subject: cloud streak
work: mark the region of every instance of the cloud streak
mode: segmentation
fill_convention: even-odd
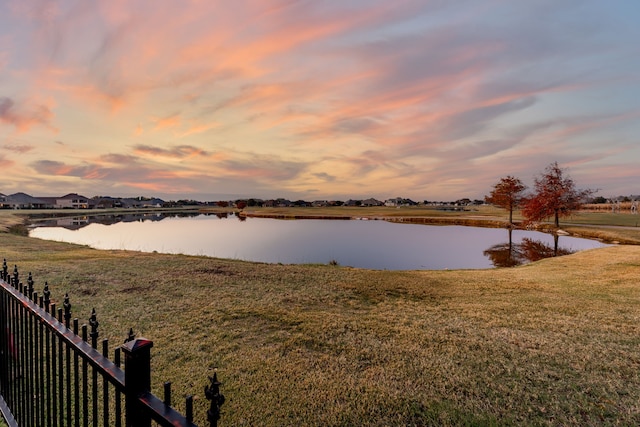
[[[144,155],[181,159],[198,156],[208,156],[209,154],[205,151],[196,147],[187,145],[181,145],[167,149],[151,146],[141,145],[137,145],[134,148],[136,155],[146,156]]]
[[[20,133],[28,132],[33,126],[42,126],[51,130],[54,130],[51,124],[53,114],[49,107],[45,105],[40,105],[28,103],[19,103],[8,97],[0,97],[0,123],[12,126]]]

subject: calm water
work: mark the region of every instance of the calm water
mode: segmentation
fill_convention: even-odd
[[[334,220],[282,220],[258,218],[219,217],[214,215],[174,216],[156,214],[90,217],[79,219],[62,219],[39,224],[29,233],[32,237],[83,244],[100,249],[123,249],[149,252],[176,253],[284,264],[318,263],[325,264],[335,261],[341,265],[372,269],[404,270],[421,269],[468,269],[518,265],[545,257],[605,246],[601,242],[564,236],[556,237],[544,233],[528,231],[484,228],[457,226],[437,226],[392,223],[384,221]]]

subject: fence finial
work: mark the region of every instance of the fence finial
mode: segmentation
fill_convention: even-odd
[[[48,286],[48,282],[45,281],[44,290],[43,289],[44,304],[47,312],[49,311],[50,301],[50,291]],[[31,274],[30,272],[30,276],[31,278]]]
[[[64,314],[65,324],[68,329],[69,327],[71,316],[71,305],[69,301],[69,297],[68,293],[66,293],[64,299],[63,306],[64,310]]]
[[[14,286],[15,287],[17,288],[18,287],[19,279],[19,275],[18,271],[17,264],[14,264],[13,278]]]
[[[131,327],[127,337],[124,342],[125,343],[132,341],[135,339],[135,335],[132,328]]]
[[[8,268],[6,260],[6,258],[4,258],[3,265],[2,273],[2,277],[4,281],[7,281],[8,275]]]
[[[34,290],[34,281],[32,277],[32,273],[30,272],[28,273],[27,284],[27,291],[29,295],[29,298],[32,298]]]
[[[210,408],[207,412],[207,416],[211,426],[217,426],[217,422],[220,418],[220,407],[225,401],[225,397],[220,393],[219,389],[220,383],[217,378],[217,368],[214,372],[213,377],[209,377],[210,385],[206,385],[204,390],[206,398],[211,401]]]
[[[89,322],[91,329],[90,336],[92,340],[92,346],[95,348],[97,344],[97,339],[99,334],[97,328],[98,330],[99,323],[97,320],[95,308],[93,308],[92,311],[89,321]]]

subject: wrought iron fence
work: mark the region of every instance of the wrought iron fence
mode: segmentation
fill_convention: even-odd
[[[87,323],[80,326],[77,318],[72,319],[70,299],[66,294],[61,308],[51,301],[49,288],[46,282],[40,295],[34,289],[34,282],[30,272],[25,286],[21,281],[17,266],[10,275],[5,259],[0,276],[0,411],[10,426],[83,427],[111,426],[144,427],[153,425],[193,427],[193,400],[191,396],[186,397],[186,416],[181,414],[171,407],[171,383],[165,383],[163,400],[151,393],[150,359],[153,342],[144,338],[136,338],[131,329],[124,344],[114,349],[113,360],[109,360],[109,341],[103,338],[98,351],[99,323],[94,309]],[[210,426],[217,426],[224,397],[220,392],[216,372],[205,389],[205,397],[211,401],[207,416]]]

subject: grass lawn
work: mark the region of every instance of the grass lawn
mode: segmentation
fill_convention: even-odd
[[[70,294],[74,315],[86,322],[93,307],[97,310],[101,336],[119,344],[132,326],[137,334],[153,340],[153,391],[161,395],[163,381],[172,381],[177,408],[183,411],[181,395],[195,394],[196,423],[205,427],[207,403],[202,389],[215,366],[226,398],[220,425],[297,426],[301,425],[364,426],[421,425],[640,425],[640,246],[620,245],[545,260],[512,269],[435,271],[375,271],[323,265],[273,265],[203,257],[95,250],[82,246],[44,241],[3,233],[0,255],[18,266],[23,276],[32,271],[38,292],[46,280],[58,304],[66,291]],[[633,229],[620,229],[617,237],[636,239]],[[592,230],[611,233],[600,225]]]

